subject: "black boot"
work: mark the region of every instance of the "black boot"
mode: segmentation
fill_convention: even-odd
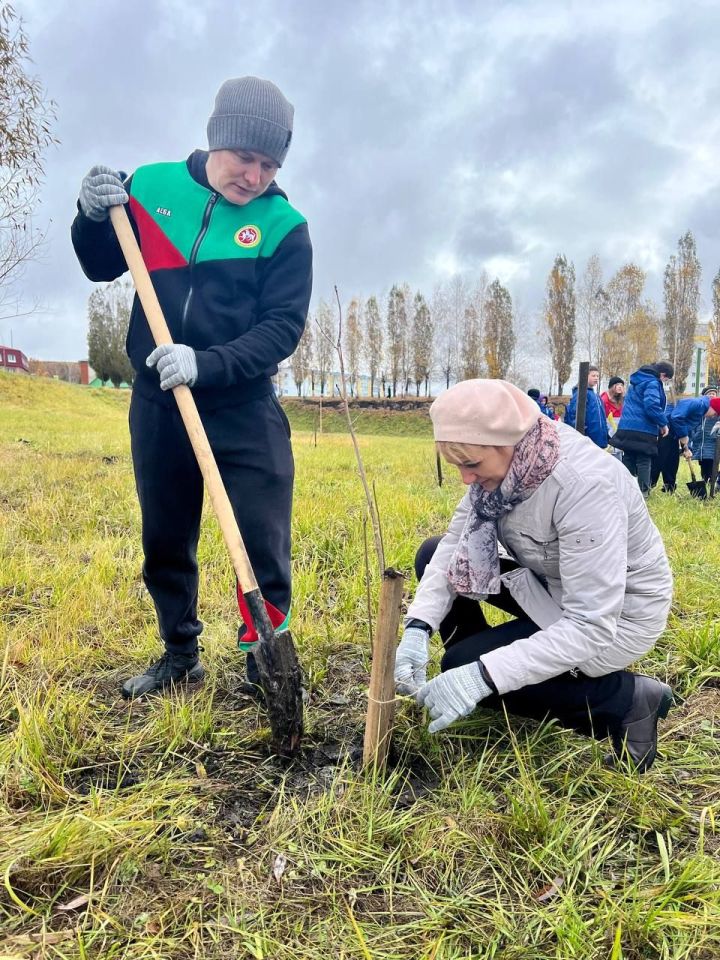
[[[624,718],[618,731],[612,735],[613,747],[617,758],[621,758],[626,752],[640,773],[644,773],[653,765],[657,751],[657,728],[658,720],[666,717],[674,701],[671,689],[668,685],[648,676],[634,675],[634,691],[630,708]],[[609,765],[615,765],[616,761],[613,756],[606,758]]]
[[[166,651],[161,658],[149,666],[145,672],[126,681],[122,687],[122,695],[127,699],[134,699],[150,693],[161,691],[176,684],[192,684],[200,682],[205,677],[205,671],[199,659],[198,650],[185,654],[179,654]]]
[[[260,676],[255,657],[252,652],[246,652],[246,680],[242,682],[238,685],[237,692],[246,696],[249,696],[259,701],[264,703],[264,695],[261,683]]]

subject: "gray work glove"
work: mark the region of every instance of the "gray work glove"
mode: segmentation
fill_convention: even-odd
[[[420,688],[426,683],[426,668],[429,658],[429,635],[426,630],[416,627],[407,627],[404,632],[396,651],[394,676],[397,694],[414,696]]]
[[[93,221],[100,222],[108,218],[110,207],[127,203],[129,199],[121,178],[118,172],[104,165],[97,165],[92,167],[83,180],[80,188],[79,201],[81,209],[84,215]]]
[[[494,692],[484,679],[481,673],[479,660],[470,664],[451,669],[435,677],[423,686],[416,695],[417,702],[428,710],[432,721],[427,728],[430,733],[434,733],[447,727],[460,718],[471,714],[479,702]]]
[[[160,385],[162,390],[169,390],[179,385],[186,384],[191,388],[197,379],[198,369],[195,351],[190,347],[180,344],[165,344],[158,347],[147,357],[146,364],[149,367],[157,366],[157,370],[160,375]]]

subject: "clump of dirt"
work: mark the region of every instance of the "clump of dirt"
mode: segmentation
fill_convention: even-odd
[[[145,775],[139,767],[130,765],[117,761],[114,761],[75,769],[67,772],[63,778],[63,787],[81,796],[87,796],[94,790],[99,789],[114,792],[127,790],[137,786],[144,781]]]

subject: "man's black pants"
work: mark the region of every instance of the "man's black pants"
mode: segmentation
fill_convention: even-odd
[[[169,652],[186,653],[195,650],[203,625],[197,616],[198,580],[197,552],[203,497],[203,480],[177,408],[150,400],[133,391],[129,415],[133,464],[142,517],[143,577],[156,608],[161,636]],[[290,570],[290,528],[294,467],[287,420],[274,394],[200,414],[264,599],[284,613],[289,612],[291,587]]]
[[[616,671],[600,677],[591,677],[568,672],[537,684],[530,685],[503,695],[489,697],[482,701],[482,707],[502,710],[503,705],[510,714],[537,719],[554,718],[562,726],[600,739],[616,731],[630,707],[634,690],[634,675],[625,671]],[[516,618],[495,628],[488,625],[479,603],[466,597],[458,597],[438,630],[446,650],[440,664],[442,672],[476,661],[482,654],[530,636],[540,629],[519,607],[504,585],[499,595],[490,595],[487,602]],[[421,545],[415,559],[415,570],[419,581],[441,538],[432,536]],[[514,561],[500,560],[503,573],[518,566]]]

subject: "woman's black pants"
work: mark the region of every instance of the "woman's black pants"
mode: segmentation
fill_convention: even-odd
[[[627,450],[623,450],[623,463],[633,476],[637,478],[641,490],[646,499],[649,494],[651,487],[652,468],[653,463],[657,459],[648,454]]]
[[[561,726],[601,739],[617,730],[630,707],[634,690],[634,675],[626,671],[616,671],[600,677],[588,677],[577,671],[572,671],[500,696],[496,695],[482,701],[482,707],[502,710],[504,705],[508,713],[540,720],[553,717]],[[503,585],[500,594],[490,596],[486,602],[514,616],[513,620],[495,627],[489,626],[479,603],[466,597],[457,597],[439,629],[445,650],[441,663],[442,672],[478,660],[483,654],[532,635],[540,629],[521,609]],[[415,568],[418,582],[442,537],[433,537],[424,541],[416,554]],[[518,566],[513,561],[501,560],[503,573]]]
[[[675,493],[680,457],[680,452],[678,439],[671,435],[659,438],[658,445],[658,456],[652,459],[651,474],[651,486],[654,487],[661,475],[663,481],[662,492]]]
[[[714,460],[712,459],[702,459],[699,461],[702,479],[708,482],[712,481],[713,464]]]

